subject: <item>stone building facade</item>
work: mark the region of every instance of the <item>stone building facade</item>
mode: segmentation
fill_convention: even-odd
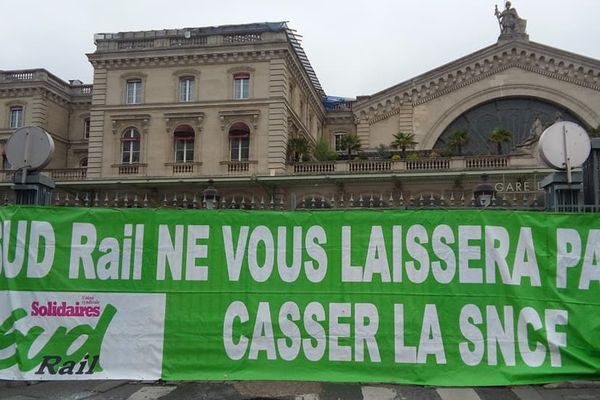
[[[536,147],[540,131],[558,119],[572,120],[588,128],[600,125],[600,61],[529,41],[528,35],[502,35],[496,44],[372,95],[329,102],[294,32],[283,22],[94,35],[96,50],[87,55],[94,69],[93,85],[61,80],[45,70],[0,71],[0,150],[14,129],[27,125],[41,126],[53,136],[57,150],[46,171],[57,183],[54,205],[203,207],[203,192],[211,182],[220,194],[220,207],[272,209],[375,207],[475,207],[475,191],[484,183],[494,187],[492,206],[511,208],[544,208],[540,180],[550,172],[539,160]],[[323,137],[334,149],[343,135],[358,135],[362,147],[347,160],[343,151],[337,161],[291,160],[287,151],[291,138],[303,137],[313,146]],[[14,200],[10,188],[13,172],[5,161],[1,174],[0,201],[7,205]],[[397,132],[413,133],[416,144],[406,155],[390,146]],[[492,143],[489,137],[494,128],[508,129],[512,135],[505,143]],[[469,139],[458,152],[452,138],[459,129],[469,131]]]

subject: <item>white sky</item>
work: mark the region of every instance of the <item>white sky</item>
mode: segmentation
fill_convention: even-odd
[[[0,9],[0,69],[45,68],[65,80],[78,79],[91,84],[93,71],[84,53],[94,52],[93,33],[208,26],[269,21],[289,21],[289,26],[303,36],[303,46],[327,94],[350,97],[372,94],[496,42],[500,30],[493,14],[495,2],[502,10],[504,1],[484,0],[344,0],[167,0],[40,0],[18,1],[1,0]],[[528,31],[531,40],[600,60],[600,0],[514,0],[513,4],[522,18],[528,19]]]

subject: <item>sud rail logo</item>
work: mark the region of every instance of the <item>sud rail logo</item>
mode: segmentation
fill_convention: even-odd
[[[84,296],[81,301],[72,302],[66,301],[31,301],[29,313],[24,307],[13,310],[4,321],[0,321],[0,371],[15,366],[22,372],[32,372],[37,375],[92,375],[102,371],[100,354],[105,335],[118,310],[113,305],[107,304],[103,307],[93,297]],[[83,319],[88,318],[97,320],[94,327],[91,322],[74,325],[71,318]],[[13,353],[5,357],[10,348],[14,349]]]

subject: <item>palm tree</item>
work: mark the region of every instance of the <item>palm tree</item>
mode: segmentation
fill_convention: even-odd
[[[331,150],[331,149],[327,140],[323,135],[317,141],[314,147],[313,152],[313,157],[318,161],[329,161],[336,160],[338,156],[338,152]]]
[[[449,141],[448,144],[449,147],[457,150],[459,156],[463,155],[462,154],[462,148],[470,142],[470,134],[467,129],[461,129],[454,132]]]
[[[310,144],[308,140],[302,136],[297,137],[293,137],[288,140],[288,159],[292,162],[297,162],[302,160],[304,155],[308,155],[310,151]]]
[[[415,139],[415,134],[413,133],[399,132],[393,135],[394,141],[390,144],[395,148],[400,147],[401,151],[402,157],[404,157],[407,148],[412,148],[418,143]]]
[[[355,134],[347,134],[342,137],[341,142],[341,149],[347,151],[348,160],[350,160],[352,151],[356,151],[360,150],[361,146],[360,138]]]
[[[503,128],[496,128],[492,130],[491,134],[487,140],[491,143],[496,143],[498,155],[502,155],[502,143],[511,141],[513,136],[512,132]]]

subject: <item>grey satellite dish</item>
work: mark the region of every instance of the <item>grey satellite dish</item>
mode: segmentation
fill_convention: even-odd
[[[5,149],[6,156],[12,167],[18,170],[24,169],[31,171],[39,170],[45,167],[51,160],[54,150],[54,143],[52,137],[45,131],[38,127],[24,127],[16,130],[8,139]]]
[[[542,134],[539,141],[539,149],[542,160],[551,168],[561,170],[566,170],[569,183],[571,180],[571,169],[579,167],[586,161],[589,156],[591,149],[591,143],[588,134],[582,127],[575,123],[567,121],[562,121],[554,124],[547,128]]]

